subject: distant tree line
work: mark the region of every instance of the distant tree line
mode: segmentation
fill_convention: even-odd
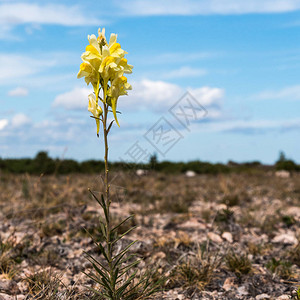
[[[237,163],[230,160],[227,164],[217,163],[213,164],[213,163],[198,161],[182,162],[176,162],[166,161],[158,162],[156,155],[151,156],[148,163],[141,164],[121,162],[116,162],[110,163],[110,169],[127,171],[139,169],[152,170],[167,173],[183,173],[189,170],[193,171],[198,174],[214,174],[234,172],[242,172],[256,170],[277,170],[300,171],[300,165],[285,157],[284,153],[280,153],[279,159],[274,166],[269,166],[263,165],[258,161],[243,163]],[[16,159],[0,159],[0,168],[1,172],[13,173],[18,174],[22,173],[37,174],[59,174],[80,173],[84,173],[88,174],[93,173],[98,173],[104,170],[104,161],[90,160],[79,162],[69,159],[53,159],[49,157],[47,152],[41,151],[32,159],[28,158]]]
[[[284,153],[285,152],[280,152],[279,158],[277,162],[275,164],[276,169],[278,170],[295,171],[300,171],[300,165],[297,165],[293,160],[289,159],[287,159]]]

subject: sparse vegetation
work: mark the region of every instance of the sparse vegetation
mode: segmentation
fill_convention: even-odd
[[[58,296],[57,295],[59,291],[59,278],[53,274],[52,274],[51,270],[43,270],[39,272],[37,272],[27,276],[24,281],[25,281],[28,286],[29,295],[30,294],[36,296],[41,299],[49,299],[50,296],[54,298]]]
[[[297,245],[291,249],[288,253],[289,260],[295,264],[299,267],[300,267],[300,240]]]
[[[128,224],[124,223],[119,229],[119,233],[124,233],[132,226],[138,225],[135,233],[130,234],[123,242],[125,246],[137,238],[141,241],[136,244],[133,250],[141,261],[138,269],[144,273],[145,266],[157,270],[156,279],[165,276],[169,279],[162,294],[167,299],[176,299],[178,293],[183,295],[183,299],[188,299],[193,294],[204,298],[206,294],[217,290],[223,299],[233,299],[240,285],[250,286],[257,276],[262,280],[264,288],[255,287],[255,295],[273,291],[269,296],[284,294],[284,290],[294,291],[298,288],[296,284],[299,279],[300,246],[295,244],[299,221],[298,215],[300,178],[298,173],[289,178],[289,184],[283,179],[274,176],[269,173],[251,174],[203,175],[187,178],[181,174],[168,174],[152,172],[144,176],[136,176],[134,172],[129,178],[126,173],[118,172],[111,176],[115,178],[111,190],[111,196],[115,201],[112,207],[113,224],[117,224],[127,215],[135,214]],[[15,175],[1,173],[0,178],[0,208],[1,224],[0,263],[2,267],[0,278],[20,282],[27,276],[51,269],[53,277],[58,276],[59,281],[44,284],[44,299],[100,299],[85,287],[95,287],[94,283],[86,279],[82,272],[89,272],[91,266],[84,258],[83,249],[99,258],[99,251],[90,241],[90,235],[99,233],[98,209],[94,202],[87,194],[86,188],[89,184],[93,191],[102,182],[93,175],[50,175],[36,176],[27,174]],[[232,293],[226,292],[220,287],[228,277],[232,278]],[[281,235],[294,238],[287,245],[282,242],[273,242],[274,238]],[[213,232],[218,239],[207,241],[207,232]],[[233,237],[234,245],[225,239],[224,233]],[[26,289],[19,292],[26,295],[29,291],[29,283],[25,284]],[[38,284],[32,283],[31,288],[38,294]],[[103,235],[99,234],[95,237],[103,242]],[[203,256],[198,255],[200,248]],[[218,256],[215,265],[213,259]],[[57,282],[58,292],[54,288]],[[185,209],[177,209],[183,205]]]
[[[241,277],[242,275],[246,275],[250,273],[252,270],[252,264],[250,260],[247,255],[248,254],[238,253],[233,252],[235,251],[231,251],[225,256],[226,265],[231,272],[234,272],[237,277]]]
[[[213,278],[216,279],[216,271],[221,264],[221,257],[218,252],[214,252],[198,251],[197,255],[193,257],[188,258],[186,261],[179,264],[172,270],[170,277],[169,287],[173,287],[180,286],[187,288],[193,291],[197,290],[203,290],[212,282]]]
[[[286,261],[274,258],[272,258],[271,261],[268,262],[266,266],[272,273],[274,273],[280,277],[281,277],[284,279],[289,279],[292,277],[293,273],[291,269],[292,265],[293,264],[289,261]]]

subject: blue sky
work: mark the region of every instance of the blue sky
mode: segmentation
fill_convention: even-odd
[[[251,0],[247,1],[227,0],[180,0],[150,1],[130,0],[122,3],[118,1],[28,1],[0,0],[0,157],[33,157],[39,150],[47,150],[52,157],[64,157],[78,159],[101,159],[103,155],[102,139],[96,138],[94,121],[89,117],[87,95],[93,90],[76,77],[81,61],[80,56],[88,43],[87,34],[96,34],[99,27],[105,27],[107,37],[112,33],[118,33],[118,40],[127,52],[128,62],[134,66],[133,73],[128,76],[128,80],[134,89],[119,99],[118,108],[122,113],[119,118],[121,127],[114,126],[110,139],[110,159],[115,160],[137,160],[138,150],[143,150],[143,159],[156,152],[161,160],[187,160],[197,159],[216,162],[260,160],[265,163],[274,163],[282,149],[289,158],[300,162],[300,4],[300,0]],[[208,113],[191,119],[187,129],[169,111],[187,91]],[[173,143],[170,137],[169,147],[163,148],[150,132],[161,118],[167,121],[164,128],[170,125],[169,134],[179,138]],[[133,156],[134,144],[139,146]],[[150,134],[154,140],[149,142]]]

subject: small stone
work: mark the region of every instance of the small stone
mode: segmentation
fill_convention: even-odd
[[[201,223],[195,218],[191,218],[191,219],[177,226],[179,229],[192,230],[204,230],[206,229],[206,225],[202,223]]]
[[[296,218],[299,218],[300,220],[300,207],[298,206],[290,206],[292,207],[288,207],[283,211],[285,215],[292,216]]]
[[[235,278],[233,277],[229,277],[224,281],[223,288],[226,292],[227,291],[231,290],[233,287],[236,287],[236,285],[234,285],[234,280]]]
[[[185,176],[188,177],[195,177],[196,175],[197,174],[193,171],[191,170],[187,170],[189,171],[186,171]]]
[[[270,299],[270,296],[267,294],[259,294],[261,295],[257,295],[255,299],[257,300],[261,300]]]
[[[291,298],[287,295],[282,295],[278,297],[277,300],[290,300]]]
[[[211,232],[210,231],[207,235],[210,240],[216,243],[222,243],[223,241],[221,237],[215,233]]]
[[[237,288],[237,291],[238,295],[242,296],[247,295],[248,295],[248,291],[247,291],[245,286],[241,286]]]
[[[137,171],[136,169],[136,175],[139,176],[143,176],[147,174],[147,171],[142,169],[138,169]]]
[[[289,178],[290,176],[290,172],[283,170],[279,170],[281,171],[276,171],[275,174],[276,177],[283,178]]]
[[[0,300],[13,300],[13,297],[3,293],[0,293]]]
[[[0,292],[5,292],[3,293],[11,294],[16,295],[14,294],[20,293],[17,283],[15,281],[7,279],[1,279],[0,282]]]
[[[281,234],[274,237],[272,240],[273,243],[280,243],[288,245],[294,245],[298,243],[298,241],[296,237],[295,237],[293,233],[284,233],[286,234]]]
[[[17,283],[19,289],[21,293],[25,293],[27,290],[28,286],[26,282],[22,280]]]
[[[17,244],[23,243],[21,242],[27,239],[26,238],[27,233],[25,232],[15,232],[14,235],[14,242]]]
[[[228,208],[226,204],[220,203],[222,204],[219,204],[214,208],[218,211],[226,210]],[[213,205],[211,208],[212,209],[214,209]]]
[[[164,252],[160,251],[161,252],[158,252],[153,255],[153,258],[154,260],[163,259],[167,256],[166,255]]]
[[[234,242],[233,241],[233,237],[231,233],[229,232],[225,232],[222,234],[222,238],[229,242],[230,243]]]

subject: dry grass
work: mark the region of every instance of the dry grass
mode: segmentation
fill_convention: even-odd
[[[203,290],[209,285],[210,285],[213,279],[216,279],[217,275],[217,271],[220,266],[222,262],[222,257],[219,252],[213,251],[206,251],[198,250],[197,255],[186,258],[184,262],[179,262],[171,272],[170,276],[170,280],[168,286],[173,288],[179,286],[189,289],[189,292],[193,293],[197,290]]]
[[[297,213],[300,202],[300,174],[295,174],[290,178],[277,178],[272,174],[261,172],[254,174],[201,175],[187,179],[182,175],[169,175],[154,173],[141,177],[131,174],[115,173],[111,175],[112,212],[115,223],[134,212],[135,218],[120,228],[120,232],[126,232],[132,224],[139,226],[124,243],[129,243],[132,238],[142,240],[135,250],[142,261],[141,269],[148,267],[159,268],[161,274],[171,275],[167,288],[178,288],[191,293],[220,289],[229,273],[241,283],[248,283],[256,273],[269,274],[273,278],[295,281],[299,280],[300,245],[272,243],[272,239],[280,233],[291,232],[299,239],[300,217]],[[81,295],[82,299],[92,299],[93,295],[87,291],[77,290],[80,286],[91,285],[86,278],[81,276],[82,272],[91,268],[84,258],[81,250],[98,255],[86,231],[101,239],[99,224],[99,208],[88,192],[88,188],[97,191],[102,189],[100,177],[92,175],[46,176],[12,175],[0,175],[0,276],[19,282],[27,269],[32,268],[33,275],[28,280],[28,292],[43,295],[44,299],[76,299],[75,294]],[[199,244],[206,245],[208,232],[214,232],[222,242],[212,241],[208,251],[199,251]],[[64,284],[56,277],[57,272],[67,274],[69,282]],[[236,244],[232,244],[222,237],[222,233],[230,233]],[[268,283],[275,291],[281,283],[276,285],[270,279]],[[54,269],[54,274],[42,273],[50,267]],[[70,284],[71,279],[76,282],[76,288]],[[285,289],[291,287],[293,283],[286,283]]]
[[[231,272],[234,272],[237,277],[241,277],[242,275],[246,275],[252,272],[252,263],[250,259],[248,258],[247,254],[239,253],[235,253],[234,251],[230,251],[225,257],[226,265]]]

